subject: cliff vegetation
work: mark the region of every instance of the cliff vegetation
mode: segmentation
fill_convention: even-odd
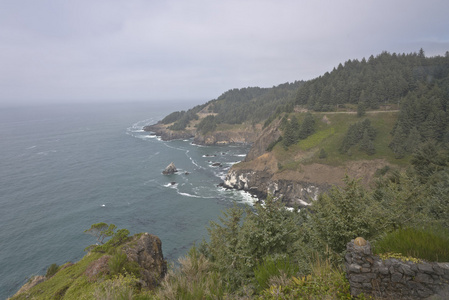
[[[172,113],[157,124],[145,128],[167,139],[192,136],[197,144],[251,143],[252,147],[244,162],[234,166],[229,172],[224,185],[231,188],[244,189],[263,198],[270,194],[283,199],[290,206],[297,204],[307,205],[322,191],[327,191],[333,184],[341,185],[345,174],[362,179],[364,185],[373,186],[377,177],[396,170],[405,170],[410,163],[413,155],[422,144],[432,141],[436,143],[436,147],[447,147],[449,140],[449,52],[444,56],[426,57],[423,48],[419,52],[403,54],[385,52],[368,58],[349,60],[314,80],[282,84],[271,88],[246,88],[227,91],[218,98],[184,112]]]

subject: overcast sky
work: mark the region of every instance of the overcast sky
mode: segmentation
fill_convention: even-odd
[[[421,47],[427,56],[444,55],[449,49],[449,1],[375,0],[334,1],[242,0],[233,1],[193,0],[164,1],[148,0],[0,0],[0,103],[99,101],[172,100],[196,100],[200,103],[213,99],[229,89],[251,86],[269,87],[282,83],[315,78],[348,59],[359,59],[385,51],[400,53],[418,52]]]

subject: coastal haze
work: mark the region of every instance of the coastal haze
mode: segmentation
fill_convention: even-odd
[[[449,49],[448,20],[449,2],[443,0],[419,1],[239,1],[218,2],[214,1],[86,1],[64,2],[53,0],[40,1],[20,0],[0,2],[0,104],[79,102],[149,100],[158,101],[170,101],[177,99],[201,103],[217,97],[226,90],[250,86],[270,87],[281,83],[312,79],[325,73],[348,59],[360,59],[384,51],[403,53],[417,52],[422,47],[427,56],[442,55]]]

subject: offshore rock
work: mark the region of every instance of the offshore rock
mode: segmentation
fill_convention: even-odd
[[[170,175],[175,173],[176,171],[177,173],[177,170],[173,162],[171,162],[165,169],[162,173],[162,174],[166,175]]]

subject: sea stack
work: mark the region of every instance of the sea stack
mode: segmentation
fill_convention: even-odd
[[[166,175],[170,175],[175,173],[176,171],[177,173],[177,170],[173,162],[171,162],[165,169],[162,173],[162,174]]]

